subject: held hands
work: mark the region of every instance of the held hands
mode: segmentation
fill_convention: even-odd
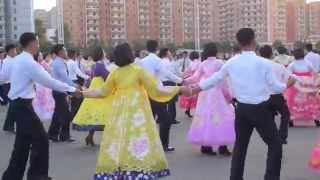
[[[296,83],[296,79],[295,78],[290,76],[287,82],[287,86],[288,88],[292,86]]]
[[[80,87],[81,88],[77,88],[75,92],[71,93],[71,95],[72,97],[81,98],[83,97],[82,88]]]
[[[187,96],[191,96],[197,94],[201,91],[201,88],[197,85],[189,87],[185,86],[182,86],[180,90],[181,94]]]

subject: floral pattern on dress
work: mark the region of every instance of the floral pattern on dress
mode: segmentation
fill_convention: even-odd
[[[135,127],[138,127],[142,125],[146,122],[143,111],[141,110],[140,110],[134,115],[133,119],[133,123]]]
[[[111,158],[115,161],[116,161],[117,149],[117,144],[116,143],[112,143],[107,150],[107,154],[109,154]]]
[[[133,138],[130,140],[129,147],[129,152],[136,158],[140,160],[143,160],[144,158],[149,152],[150,145],[149,144],[149,140],[146,135],[142,135],[142,136],[137,138]]]

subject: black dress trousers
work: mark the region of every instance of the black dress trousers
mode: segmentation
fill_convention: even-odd
[[[270,101],[255,105],[251,104],[245,104],[238,102],[236,108],[235,130],[236,132],[236,140],[233,152],[230,180],[243,180],[244,169],[247,150],[253,130],[255,129],[268,147],[267,160],[267,165],[264,180],[280,180],[280,176],[282,155],[282,145],[280,136],[276,124],[274,120],[274,112],[271,107]]]
[[[67,101],[67,95],[64,93],[53,91],[53,97],[55,101],[55,107],[54,112],[49,130],[49,138],[51,139],[63,141],[70,139],[70,124],[72,120],[72,115],[70,110],[69,109],[69,105]]]
[[[30,154],[30,164],[29,169],[27,175],[27,180],[39,180],[48,177],[49,161],[49,146],[48,137],[46,132],[40,120],[34,111],[31,99],[18,99],[11,102],[9,106],[12,106],[12,117],[15,122],[17,126],[17,130],[13,149],[9,165],[2,177],[2,180],[23,180],[24,173],[29,156]]]

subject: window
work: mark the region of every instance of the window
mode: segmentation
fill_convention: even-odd
[[[14,30],[17,30],[17,26],[14,26]]]

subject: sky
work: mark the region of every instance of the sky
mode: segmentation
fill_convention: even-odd
[[[49,10],[54,6],[56,5],[56,0],[34,0],[34,8],[37,9],[42,9]],[[308,0],[308,2],[319,1],[320,1],[320,0]]]
[[[34,0],[34,9],[42,9],[49,10],[56,5],[56,0]]]

